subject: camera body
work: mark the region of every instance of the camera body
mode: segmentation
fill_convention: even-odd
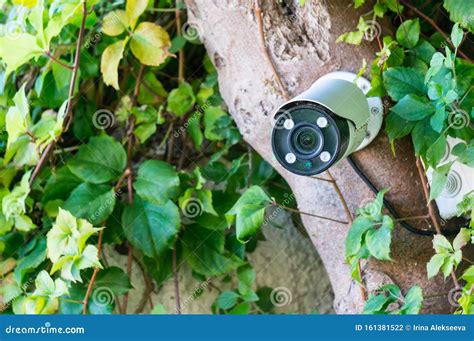
[[[370,89],[370,81],[349,72],[333,72],[320,78],[306,91],[280,106],[274,115],[274,124],[272,134],[272,146],[275,157],[283,167],[293,173],[308,176],[318,174],[326,170],[353,152],[361,149],[368,145],[377,135],[381,128],[383,117],[383,106],[380,97],[368,97],[364,96]]]

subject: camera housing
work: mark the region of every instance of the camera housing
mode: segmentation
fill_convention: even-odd
[[[352,153],[365,147],[376,137],[381,128],[383,119],[383,106],[380,97],[371,97],[367,98],[365,94],[370,90],[370,82],[366,79],[349,72],[334,72],[321,77],[306,91],[280,106],[273,116],[274,122],[272,134],[272,146],[275,157],[284,168],[293,173],[307,176],[319,174],[332,166]]]

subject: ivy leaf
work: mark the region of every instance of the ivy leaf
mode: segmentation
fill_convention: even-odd
[[[450,15],[450,20],[454,22],[460,23],[461,26],[467,29],[472,32],[474,32],[474,22],[472,18],[474,18],[474,7],[470,1],[446,0],[442,3]]]
[[[158,66],[162,64],[169,55],[169,51],[168,50],[171,45],[171,42],[168,33],[160,26],[150,22],[141,22],[133,33],[130,44],[131,50],[137,59],[138,58],[142,64],[152,66]]]
[[[447,141],[445,136],[444,135],[440,135],[438,139],[427,149],[426,156],[429,165],[434,168],[437,166],[445,154],[446,150]]]
[[[217,297],[215,305],[220,309],[226,310],[230,309],[236,305],[240,296],[240,295],[233,291],[224,291]]]
[[[434,113],[435,109],[433,105],[427,98],[419,96],[412,94],[410,94],[405,96],[394,106],[390,110],[394,112],[401,117],[409,121],[416,121],[420,120],[433,113]]]
[[[191,85],[185,82],[181,82],[178,88],[172,90],[169,95],[168,100],[168,110],[177,115],[177,116],[181,116],[185,114],[192,109],[195,103],[196,99]]]
[[[73,189],[80,185],[82,182],[82,180],[76,176],[70,171],[68,167],[61,167],[54,173],[49,177],[44,188],[44,193],[42,199],[43,205],[49,201],[59,199],[66,200],[69,196]]]
[[[366,239],[367,248],[372,255],[376,258],[382,260],[391,260],[390,253],[391,238],[391,234],[393,229],[393,220],[388,216],[383,216],[383,220],[381,225],[379,228],[371,229],[367,232]]]
[[[77,153],[69,160],[67,165],[72,173],[84,181],[96,184],[107,182],[119,178],[126,166],[126,153],[122,145],[112,137],[109,136],[91,137],[88,144],[82,145]]]
[[[393,67],[387,69],[383,74],[384,85],[389,95],[394,101],[398,101],[407,95],[412,94],[420,96],[425,95],[424,76],[417,68],[401,67]]]
[[[129,23],[128,18],[124,10],[116,10],[106,14],[103,19],[102,28],[102,32],[110,36],[116,36],[121,34],[129,27]],[[131,1],[127,1],[127,3],[129,2]]]
[[[392,151],[394,151],[393,142],[395,140],[403,137],[411,133],[416,123],[412,121],[405,120],[396,114],[391,111],[387,116],[385,120],[385,129],[389,138],[389,140],[392,145]]]
[[[31,243],[34,245],[32,250],[25,255],[19,260],[17,265],[14,271],[14,276],[16,281],[19,285],[23,285],[24,276],[29,272],[37,268],[46,258],[46,239],[43,237],[35,239]]]
[[[201,116],[199,115],[194,114],[188,121],[187,130],[187,132],[193,142],[195,148],[199,151],[202,149],[203,138],[203,134],[200,126]]]
[[[434,131],[441,133],[444,127],[444,123],[448,115],[444,107],[439,107],[436,111],[434,115],[432,116],[430,120],[430,124]]]
[[[429,262],[427,264],[427,271],[428,279],[430,279],[437,275],[446,259],[447,258],[449,257],[449,254],[437,254],[433,255]]]
[[[37,43],[36,37],[27,33],[20,33],[13,35],[8,34],[0,38],[0,58],[6,63],[5,78],[8,78],[9,74],[14,71],[20,66],[24,64],[33,58],[41,56],[44,53],[42,48]]]
[[[471,237],[471,232],[469,229],[465,228],[461,228],[459,232],[453,241],[452,245],[454,250],[459,250],[466,245],[470,241]]]
[[[117,90],[119,90],[118,75],[118,67],[120,62],[123,57],[123,54],[125,46],[125,40],[121,40],[110,45],[103,51],[101,59],[101,71],[103,78],[105,84],[111,86]]]
[[[215,132],[218,122],[221,117],[227,116],[226,112],[219,107],[215,106],[211,106],[205,109],[204,116],[205,136],[208,140],[213,141],[222,140],[223,138]]]
[[[346,258],[356,255],[360,251],[362,244],[362,240],[363,236],[368,230],[372,228],[374,224],[371,220],[367,218],[362,216],[358,216],[353,222],[346,238],[345,244],[345,248]]]
[[[429,201],[436,199],[442,192],[446,184],[448,175],[449,172],[453,163],[454,162],[450,162],[448,163],[440,166],[435,169],[433,173],[432,181],[430,189],[430,194]]]
[[[72,255],[65,255],[59,258],[57,262],[54,263],[51,270],[51,275],[60,270],[61,272],[61,277],[67,280],[74,282],[82,282],[82,279],[80,275],[80,271],[84,269],[93,267],[102,268],[98,259],[98,252],[97,248],[93,245],[87,245],[84,250],[76,254]]]
[[[412,131],[412,138],[415,150],[415,154],[418,156],[424,156],[427,150],[438,138],[439,134],[432,129],[429,122],[430,120],[428,117],[423,120],[416,122],[416,124]]]
[[[270,197],[258,186],[252,186],[240,197],[234,205],[225,215],[227,221],[229,226],[234,222],[235,218],[237,218],[236,227],[237,235],[237,239],[242,242],[254,235],[263,223],[265,209],[271,202]]]
[[[84,249],[87,239],[101,229],[97,228],[94,228],[90,223],[83,219],[77,219],[69,212],[60,208],[55,222],[47,234],[47,254],[53,263],[57,263],[62,255],[76,255],[81,254]]]
[[[244,264],[244,261],[234,254],[224,250],[225,238],[224,231],[212,230],[196,225],[188,225],[184,231],[183,238],[184,257],[192,269],[197,273],[208,277],[219,276],[230,272],[236,269],[240,266]]]
[[[36,288],[32,295],[35,296],[42,296],[54,298],[59,297],[63,295],[68,293],[68,291],[66,283],[60,279],[53,280],[47,272],[43,270],[38,275],[35,281],[35,286]]]
[[[407,20],[402,23],[396,32],[396,39],[403,47],[407,48],[411,48],[415,47],[418,42],[420,33],[420,25],[418,19],[414,19],[412,20]]]
[[[138,17],[140,17],[146,9],[148,4],[148,0],[127,0],[126,3],[126,17],[127,17],[131,27],[134,28],[136,24]]]
[[[133,287],[128,276],[122,269],[118,267],[113,266],[100,271],[97,275],[94,284],[94,288],[106,288],[113,291],[116,296],[122,295],[128,292]]]
[[[107,185],[96,185],[88,183],[83,183],[76,188],[65,202],[63,208],[78,218],[83,218],[88,220],[92,224],[96,226],[105,221],[112,212],[115,204],[116,196],[113,188]]]
[[[143,199],[159,205],[161,204],[165,204],[168,200],[177,196],[179,192],[180,181],[177,173],[173,166],[163,161],[153,160],[147,160],[140,165],[137,177],[134,183],[134,187],[138,195]]]
[[[162,205],[158,205],[141,199],[142,198],[136,197],[133,204],[125,209],[122,216],[122,223],[125,234],[127,238],[137,249],[142,251],[147,256],[153,258],[158,258],[167,250],[171,248],[175,242],[180,225],[180,219],[179,210],[173,202],[169,201]]]
[[[13,218],[24,215],[26,211],[25,201],[30,191],[29,181],[30,177],[32,171],[31,170],[23,175],[19,185],[15,186],[12,191],[4,196],[2,200],[2,211],[5,216],[7,220]]]
[[[408,292],[405,296],[404,299],[404,305],[400,308],[399,313],[402,314],[418,314],[420,311],[422,307],[423,298],[422,289],[418,286],[413,286]]]

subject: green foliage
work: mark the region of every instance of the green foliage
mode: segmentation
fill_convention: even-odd
[[[381,260],[391,260],[390,255],[391,235],[394,223],[391,217],[382,214],[383,202],[383,197],[388,190],[384,190],[377,194],[376,199],[368,204],[364,207],[358,210],[357,216],[354,220],[346,238],[346,249],[345,253],[347,261],[351,267],[352,277],[359,282],[361,282],[359,263],[359,259],[367,259],[372,256]]]
[[[371,294],[365,304],[364,309],[364,314],[397,314],[401,315],[410,314],[418,314],[422,308],[423,296],[421,288],[418,285],[413,287],[403,296],[399,287],[393,284],[388,284],[383,286],[379,289],[377,294]],[[395,308],[390,308],[394,305],[398,306]]]

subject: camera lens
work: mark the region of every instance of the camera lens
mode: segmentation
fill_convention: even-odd
[[[295,127],[295,128],[291,135],[291,142],[295,152],[301,156],[308,156],[313,157],[320,153],[322,149],[324,141],[324,138],[319,128],[315,126],[307,124],[303,124],[303,125]]]

